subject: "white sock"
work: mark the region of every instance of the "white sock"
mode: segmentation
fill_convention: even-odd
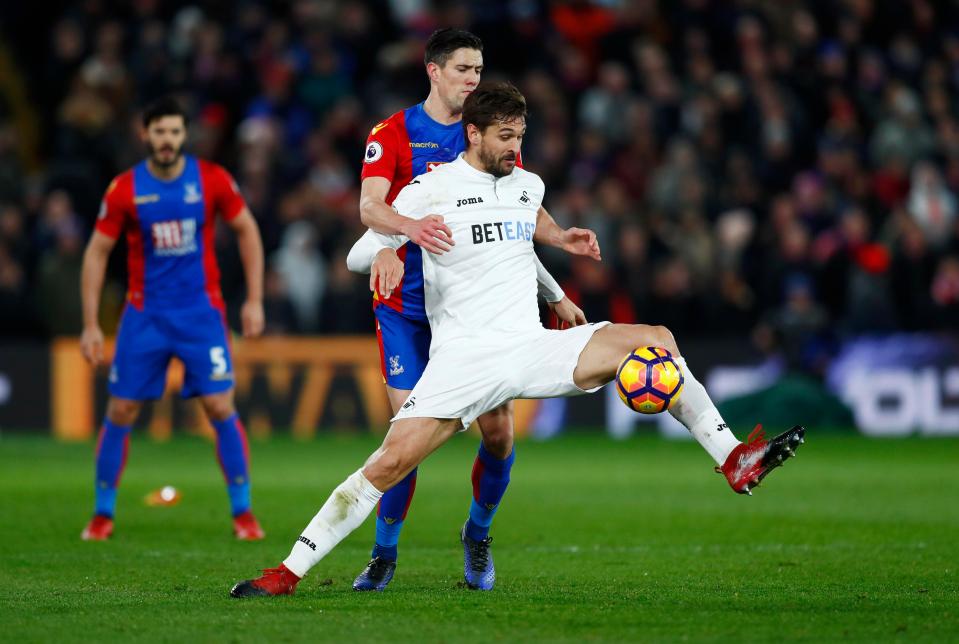
[[[719,465],[723,464],[727,457],[740,442],[728,427],[702,385],[692,374],[683,356],[676,359],[682,370],[684,378],[684,385],[679,397],[670,407],[669,412],[685,426],[693,436]]]
[[[288,569],[301,578],[343,539],[363,523],[383,494],[372,485],[359,469],[337,487],[297,540],[289,556],[283,563]]]

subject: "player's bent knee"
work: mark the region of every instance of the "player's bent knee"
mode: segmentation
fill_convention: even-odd
[[[671,352],[675,356],[679,356],[679,350],[672,332],[665,326],[658,325],[653,327],[653,331],[656,338],[656,345],[664,348]]]
[[[490,453],[499,458],[505,458],[509,456],[513,446],[513,425],[512,400],[480,416],[478,420],[484,446]]]
[[[111,398],[108,402],[107,411],[106,415],[110,422],[120,426],[130,426],[135,422],[140,410],[142,403],[133,400],[116,398]]]
[[[629,346],[623,349],[627,352],[638,347],[647,346],[653,346],[665,348],[674,355],[678,355],[678,348],[671,332],[667,327],[660,325],[649,325],[639,324],[627,327],[629,330],[627,343]]]
[[[483,435],[483,445],[488,452],[497,458],[503,459],[508,457],[512,451],[513,445],[513,438],[511,433],[509,434],[501,434],[494,436]]]
[[[232,396],[230,392],[223,392],[225,393],[206,396],[201,397],[201,403],[208,417],[215,421],[227,420],[235,411]]]
[[[364,476],[379,490],[384,492],[399,483],[407,473],[413,469],[417,464],[397,450],[381,449],[374,457],[367,461],[363,469]]]

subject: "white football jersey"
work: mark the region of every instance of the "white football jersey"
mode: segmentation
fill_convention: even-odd
[[[472,167],[461,154],[456,160],[417,177],[397,195],[392,207],[407,217],[420,219],[428,215],[441,215],[452,232],[455,244],[449,252],[439,255],[423,252],[423,269],[426,311],[433,333],[431,355],[447,340],[492,333],[503,334],[503,342],[509,342],[509,333],[542,328],[537,303],[537,271],[533,240],[537,217],[545,189],[543,181],[533,173],[516,167],[510,175],[498,178]],[[405,237],[378,236],[394,248],[405,242]]]

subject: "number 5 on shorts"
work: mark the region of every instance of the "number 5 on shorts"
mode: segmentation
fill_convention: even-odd
[[[223,376],[227,371],[227,363],[225,357],[225,349],[221,346],[217,346],[210,349],[210,360],[213,366],[213,376]]]

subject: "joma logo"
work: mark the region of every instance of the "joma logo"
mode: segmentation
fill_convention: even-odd
[[[459,207],[463,205],[471,205],[476,204],[483,203],[483,199],[480,197],[470,197],[457,200],[456,206]]]

